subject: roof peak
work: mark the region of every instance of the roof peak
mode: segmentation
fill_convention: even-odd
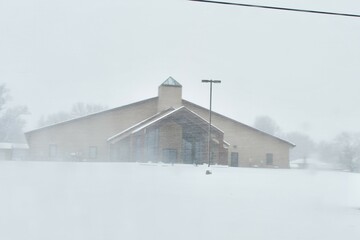
[[[171,76],[167,78],[161,85],[162,86],[170,86],[181,87],[183,86],[172,77]]]

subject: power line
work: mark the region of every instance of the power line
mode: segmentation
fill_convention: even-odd
[[[317,14],[333,15],[340,16],[351,17],[355,17],[360,18],[360,15],[355,14],[341,13],[332,12],[322,11],[311,10],[299,9],[292,8],[278,7],[261,5],[247,4],[238,3],[228,2],[219,1],[201,0],[187,0],[190,1],[200,2],[207,3],[219,4],[226,5],[232,5],[246,7],[259,8],[275,10],[289,11],[298,12],[310,13]]]

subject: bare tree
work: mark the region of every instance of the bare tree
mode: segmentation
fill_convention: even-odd
[[[94,113],[102,111],[107,109],[107,107],[99,104],[86,104],[82,102],[77,102],[79,103],[74,104],[70,113],[71,117],[79,117]]]
[[[280,135],[281,133],[280,127],[278,125],[273,119],[268,116],[257,116],[254,122],[254,127],[269,134],[274,135]]]
[[[360,133],[354,133],[344,132],[337,135],[332,141],[328,142],[323,142],[319,144],[318,150],[319,156],[322,161],[334,164],[339,168],[353,172],[360,171]]]
[[[44,116],[39,119],[38,124],[39,127],[47,126],[72,119],[84,116],[109,109],[107,107],[99,104],[87,104],[80,102],[78,103],[73,104],[72,109],[68,112],[60,112],[48,115],[49,116],[44,117]]]
[[[8,94],[8,90],[5,85],[0,85],[0,142],[24,142],[25,140],[23,132],[23,128],[26,122],[23,118],[24,115],[28,114],[28,109],[24,106],[18,106],[10,108],[6,108],[6,104],[10,97]]]
[[[286,135],[288,140],[295,144],[296,146],[295,148],[291,150],[290,154],[290,158],[291,160],[300,159],[304,159],[304,163],[306,164],[306,160],[314,153],[315,149],[315,142],[307,135],[302,133],[296,132],[291,132]]]
[[[4,84],[3,84],[1,85],[0,86],[0,111],[2,111],[9,97],[7,93],[8,93],[8,90]]]
[[[353,133],[343,132],[336,137],[335,140],[336,145],[338,145],[340,150],[338,154],[339,162],[340,163],[348,170],[352,172],[358,170],[360,163],[360,134],[358,133]]]

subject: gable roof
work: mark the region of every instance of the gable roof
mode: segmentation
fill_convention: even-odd
[[[183,106],[176,109],[172,108],[170,108],[166,110],[140,122],[117,134],[107,139],[108,142],[114,143],[119,141],[146,128],[156,124],[165,119],[171,117],[176,116],[176,113],[177,114],[182,117],[186,114],[187,114],[193,118],[192,120],[198,120],[207,127],[209,124],[209,122],[201,117],[197,114],[184,106]],[[212,125],[212,130],[219,132],[223,134],[224,132],[218,128],[216,126]]]
[[[151,98],[136,102],[122,106],[114,108],[109,109],[102,111],[79,117],[77,117],[67,120],[57,123],[52,124],[38,128],[25,132],[25,135],[31,134],[31,133],[46,129],[56,126],[62,125],[84,119],[110,112],[121,110],[129,107],[133,107],[137,105],[139,105],[143,103],[153,101],[157,101],[158,97],[154,97],[152,98]]]
[[[274,138],[291,146],[293,147],[297,146],[295,144],[279,137],[272,135],[261,130],[248,125],[235,120],[231,118],[225,116],[216,112],[212,111],[212,114],[216,115],[231,121],[237,124],[239,124],[245,127],[258,132],[264,135]],[[183,99],[182,101],[184,106],[186,104],[191,105],[197,108],[199,108],[203,110],[209,111],[210,110],[199,105],[193,103],[189,101]]]
[[[134,107],[144,103],[158,100],[158,97],[151,98],[129,104],[122,106],[106,110],[76,118],[71,119],[61,122],[42,127],[25,132],[25,135],[29,135],[29,134],[56,126],[62,125],[83,119],[89,118],[110,112],[128,108],[129,107]],[[230,118],[216,112],[212,111],[212,114],[216,115],[236,123],[267,136],[271,137],[287,144],[293,147],[297,145],[286,140],[276,136],[272,135],[253,127]],[[201,106],[186,100],[182,99],[183,107],[176,109],[171,110],[178,110],[181,108],[185,108],[186,110],[191,112],[203,120],[203,121],[208,122],[208,121],[204,119],[197,114],[186,107],[186,105],[194,106],[195,107],[206,111],[210,110]],[[176,80],[170,77],[161,85],[167,86],[171,86],[182,87]],[[165,112],[160,112],[147,119],[144,120],[138,123],[139,125],[143,124],[151,119],[155,119],[157,117],[161,116]],[[108,141],[113,137],[115,137],[124,132],[121,132],[109,138]],[[124,131],[128,130],[135,126],[135,125],[130,127]],[[216,129],[222,131],[213,125],[211,125]],[[166,113],[169,109],[165,111]]]
[[[156,114],[148,118],[133,125],[119,133],[116,134],[108,138],[107,141],[112,142],[116,142],[134,133],[133,130],[146,124],[150,122],[155,119],[160,118],[170,112],[174,110],[174,108],[170,108],[166,110]]]
[[[0,149],[26,149],[24,150],[29,149],[29,148],[28,144],[24,143],[16,143],[4,142],[0,142]]]

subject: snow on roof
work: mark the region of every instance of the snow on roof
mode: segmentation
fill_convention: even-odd
[[[66,120],[56,123],[48,125],[41,127],[25,132],[25,134],[27,134],[41,130],[46,129],[51,127],[60,125],[72,122],[78,120],[87,118],[98,115],[104,113],[113,111],[121,109],[143,103],[149,101],[155,100],[159,97],[154,97],[152,98],[151,98],[136,102],[132,103],[122,106],[104,110],[86,115],[80,117],[76,117]]]
[[[171,108],[161,113],[164,113],[162,114],[157,114],[136,124],[121,132],[109,138],[107,141],[112,141],[117,138],[120,138],[117,140],[120,140],[130,135],[138,132],[152,125],[177,112],[181,110],[185,110],[189,112],[199,118],[204,122],[208,124],[209,122],[198,115],[184,106],[182,106],[176,109]],[[216,127],[217,126],[212,125],[212,129],[213,128],[222,133],[224,133],[223,131]]]
[[[259,132],[265,135],[267,135],[274,138],[286,143],[294,147],[297,145],[283,138],[276,136],[270,134],[261,130],[251,126],[238,121],[231,118],[223,115],[216,112],[212,111],[212,114],[217,115],[221,117],[225,118],[235,123],[240,124],[246,127]],[[183,99],[183,103],[195,106],[195,107],[203,109],[208,111],[208,109],[194,103]]]
[[[0,142],[0,149],[29,149],[29,146],[27,144],[23,143],[12,143],[4,142]]]
[[[168,113],[161,117],[156,119],[153,121],[148,123],[133,131],[133,133],[135,133],[161,120],[170,115],[174,114],[174,113],[179,111],[183,109],[184,109],[190,112],[195,115],[203,121],[207,123],[208,123],[208,121],[204,119],[192,111],[188,109],[184,106],[182,106]],[[219,132],[224,133],[223,131],[216,127],[217,126],[212,125],[212,128],[214,128],[219,131]]]
[[[228,146],[230,146],[230,143],[226,142],[228,141],[223,140],[223,143]]]
[[[166,114],[169,111],[173,110],[173,108],[170,108],[166,110],[158,113],[133,125],[119,133],[114,135],[107,139],[107,141],[111,141],[116,138],[126,133],[127,132],[134,133],[129,131],[131,131],[131,129],[133,129],[155,118],[162,115],[162,114]]]

